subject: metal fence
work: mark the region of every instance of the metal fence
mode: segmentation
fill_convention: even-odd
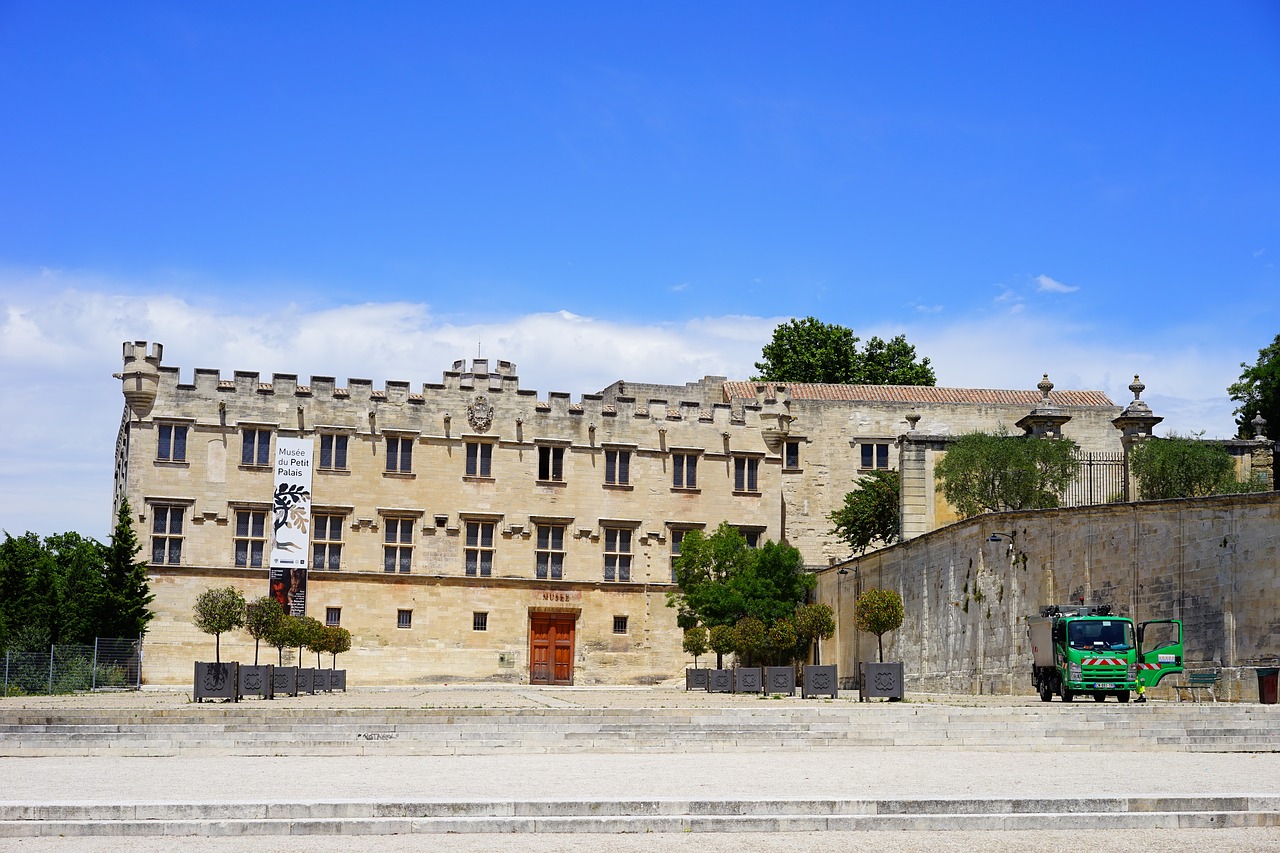
[[[54,645],[47,651],[7,651],[4,656],[3,696],[16,696],[37,694],[61,694],[95,690],[124,689],[139,689],[141,684],[141,638],[98,638],[93,645]]]
[[[1077,476],[1061,497],[1061,506],[1068,507],[1096,505],[1124,500],[1125,488],[1125,470],[1124,453],[1088,452],[1077,452]]]

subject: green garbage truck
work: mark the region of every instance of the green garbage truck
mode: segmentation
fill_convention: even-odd
[[[1112,614],[1110,605],[1050,605],[1041,608],[1040,616],[1028,618],[1028,631],[1033,653],[1032,683],[1042,701],[1049,702],[1055,694],[1070,703],[1077,695],[1089,695],[1101,703],[1109,694],[1121,702],[1129,702],[1131,691],[1156,685],[1166,676],[1183,671],[1182,622],[1173,619],[1151,620],[1135,626],[1132,619]]]

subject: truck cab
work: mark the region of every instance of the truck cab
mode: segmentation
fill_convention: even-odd
[[[1052,605],[1042,608],[1040,616],[1027,620],[1033,653],[1032,682],[1042,701],[1049,702],[1056,693],[1066,702],[1072,702],[1076,695],[1089,694],[1098,702],[1113,694],[1120,703],[1129,701],[1130,693],[1140,685],[1153,686],[1168,674],[1182,671],[1182,626],[1179,620],[1154,620],[1135,627],[1132,619],[1112,614],[1109,605]]]

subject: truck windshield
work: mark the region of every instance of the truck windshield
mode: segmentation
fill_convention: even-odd
[[[1072,648],[1114,651],[1123,651],[1133,648],[1133,630],[1132,623],[1126,620],[1115,619],[1111,620],[1099,620],[1077,621],[1068,624],[1068,643]]]

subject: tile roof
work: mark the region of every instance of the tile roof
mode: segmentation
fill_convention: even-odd
[[[780,384],[785,388],[787,397],[796,400],[856,402],[937,403],[954,403],[1035,406],[1041,401],[1041,394],[1035,390],[973,389],[919,386],[763,383],[767,390],[766,397],[775,397]],[[1049,394],[1054,405],[1078,407],[1084,406],[1111,407],[1116,405],[1100,390],[1055,390]],[[729,381],[724,383],[725,397],[732,401],[756,401],[756,383],[748,381]]]

